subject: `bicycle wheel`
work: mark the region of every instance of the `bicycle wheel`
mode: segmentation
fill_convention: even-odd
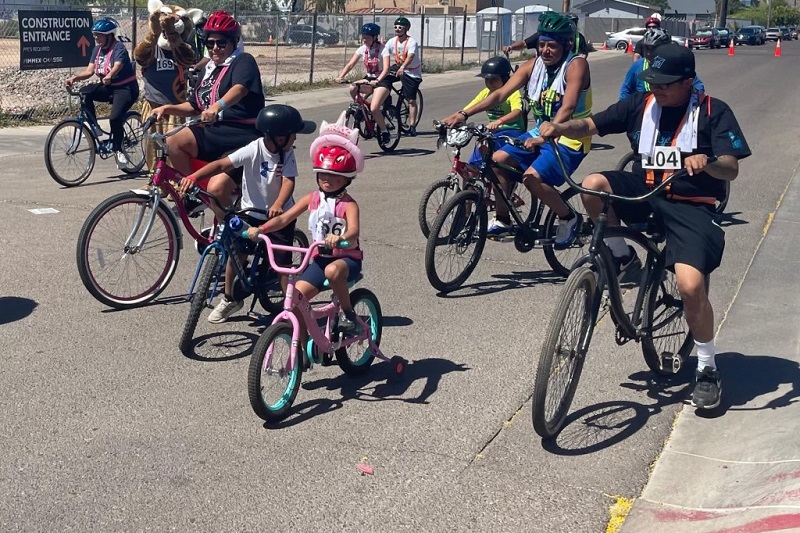
[[[143,167],[145,163],[145,155],[143,139],[142,122],[139,113],[133,112],[129,112],[126,117],[123,127],[124,136],[123,140],[122,149],[130,164],[120,169],[122,172],[130,174],[138,173]]]
[[[286,322],[279,322],[266,329],[259,338],[255,345],[248,372],[248,394],[251,406],[256,415],[266,421],[277,421],[286,417],[297,395],[301,382],[303,364],[302,357],[303,351],[298,347],[296,363],[291,367],[292,325]]]
[[[682,301],[677,288],[675,274],[665,268],[659,279],[649,285],[644,304],[641,345],[644,358],[647,365],[652,371],[660,375],[673,375],[682,368],[693,348],[693,338],[685,318]],[[675,357],[679,358],[676,363],[671,363]]]
[[[370,338],[375,345],[379,346],[382,334],[383,318],[381,308],[377,297],[370,291],[364,288],[358,288],[350,294],[353,309],[369,329]],[[362,375],[368,370],[375,356],[370,350],[368,341],[361,341],[339,349],[335,353],[338,364],[345,373],[354,376]]]
[[[179,349],[185,355],[192,356],[192,342],[197,327],[198,321],[203,310],[210,307],[208,300],[209,300],[212,282],[217,276],[219,268],[220,254],[219,250],[214,248],[206,255],[202,269],[194,288],[194,292],[191,296],[189,313],[182,332],[179,342]]]
[[[460,183],[457,176],[451,173],[447,178],[432,183],[424,192],[421,199],[418,211],[418,221],[423,235],[428,239],[430,232],[430,228],[446,202],[450,198],[456,193],[460,191]]]
[[[49,174],[56,182],[66,187],[78,186],[88,178],[94,168],[96,156],[95,147],[95,139],[86,124],[75,119],[69,119],[61,122],[50,131],[46,139],[44,152],[45,164]]]
[[[570,188],[561,193],[562,198],[579,218],[576,234],[571,245],[564,249],[558,250],[551,244],[544,245],[543,249],[546,260],[556,274],[565,278],[569,275],[574,262],[584,254],[591,241],[593,230],[593,224],[585,209],[577,191]],[[555,239],[558,227],[558,216],[549,209],[543,224],[545,239]]]
[[[152,198],[131,192],[123,192],[104,201],[94,209],[84,223],[78,237],[76,253],[78,271],[83,284],[92,296],[106,305],[119,309],[133,308],[153,300],[166,288],[175,273],[180,255],[180,235],[177,222],[169,209],[161,201],[156,207],[152,226],[145,242],[137,246],[153,213]]]
[[[428,238],[425,255],[425,268],[428,279],[432,286],[439,291],[445,293],[455,290],[467,279],[477,265],[486,242],[488,221],[486,209],[478,192],[473,190],[466,190],[458,193],[447,202],[433,224]]]
[[[537,366],[535,376],[532,411],[533,426],[537,434],[544,438],[551,438],[557,435],[562,428],[570,407],[584,363],[586,354],[580,346],[588,346],[594,326],[592,322],[592,307],[596,282],[595,273],[587,266],[582,266],[571,273],[564,286],[557,306],[552,315]]]
[[[410,126],[409,122],[410,112],[409,107],[405,99],[401,98],[399,102],[401,122],[401,129],[403,133],[407,133]],[[424,102],[421,91],[417,89],[416,97],[417,105],[417,114],[413,126],[417,126],[420,122],[422,115],[424,104]]]
[[[725,210],[729,201],[731,188],[731,181],[725,181],[725,195],[723,199],[718,201],[716,205],[715,210],[716,214],[722,214]]]
[[[629,152],[623,156],[616,165],[615,170],[620,171],[626,171],[631,172],[633,164],[636,158],[636,154],[633,152]]]
[[[283,310],[285,295],[279,283],[275,288],[261,292],[258,296],[259,303],[265,311],[271,314],[276,314]],[[292,245],[296,247],[305,248],[309,248],[309,242],[307,236],[302,230],[295,228]],[[300,266],[304,255],[300,253],[292,253],[292,266]],[[275,275],[269,267],[268,259],[265,257],[263,260],[271,275]]]
[[[525,185],[521,183],[514,183],[512,191],[509,199],[517,210],[521,218],[526,224],[531,222],[536,213],[536,210],[538,206],[538,199],[534,197]]]
[[[397,146],[399,142],[401,134],[400,106],[383,106],[381,112],[385,122],[387,130],[390,135],[390,139],[389,143],[383,143],[379,132],[378,136],[378,144],[383,151],[388,153],[394,150]]]
[[[353,129],[358,129],[361,135],[363,136],[363,131],[361,127],[360,120],[358,120],[358,115],[359,111],[357,107],[355,109],[352,105],[345,111],[345,125],[352,130]]]

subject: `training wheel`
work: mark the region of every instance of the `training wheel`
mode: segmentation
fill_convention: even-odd
[[[400,356],[393,356],[389,361],[391,372],[389,379],[390,381],[399,379],[404,373],[407,363],[405,359]]]

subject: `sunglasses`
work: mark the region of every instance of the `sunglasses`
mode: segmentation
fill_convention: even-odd
[[[208,39],[204,42],[208,49],[212,49],[216,47],[220,49],[227,47],[229,41],[224,39],[216,40],[212,39]]]
[[[668,89],[670,87],[682,81],[686,78],[682,78],[673,82],[662,84],[655,84],[651,83],[650,86],[653,89],[664,91]]]
[[[394,29],[397,30],[404,30],[407,28],[404,26],[394,26]]]
[[[650,25],[645,27],[647,28],[645,29],[654,29],[659,27],[655,25]]]

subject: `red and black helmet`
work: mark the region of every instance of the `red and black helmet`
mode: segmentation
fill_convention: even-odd
[[[355,157],[348,150],[341,146],[337,145],[327,145],[317,149],[312,161],[314,172],[324,172],[338,175],[349,178],[355,177],[357,170],[357,162]]]
[[[212,33],[216,33],[234,36],[237,40],[241,35],[241,26],[230,14],[222,10],[218,10],[211,14],[205,24],[203,30],[205,35]]]

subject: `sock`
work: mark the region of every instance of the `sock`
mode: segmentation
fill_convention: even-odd
[[[612,252],[613,256],[618,257],[626,257],[629,253],[629,249],[623,237],[612,237],[604,239],[605,243]]]
[[[567,221],[571,220],[575,218],[575,213],[571,210],[570,210],[568,215],[564,217],[558,216],[559,221]]]
[[[702,343],[695,340],[695,344],[697,348],[698,370],[702,371],[705,367],[709,367],[714,370],[717,369],[715,361],[715,342],[713,338],[709,342]]]

